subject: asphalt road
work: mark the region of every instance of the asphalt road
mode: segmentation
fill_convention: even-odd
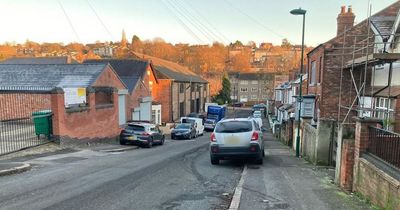
[[[78,152],[41,157],[28,161],[34,165],[31,171],[12,176],[0,177],[0,209],[226,209],[229,204],[231,196],[242,172],[243,164],[226,164],[219,167],[211,167],[208,150],[209,133],[204,136],[190,141],[176,141],[168,140],[165,145],[146,149],[133,150],[120,153],[99,152],[84,150]]]
[[[329,174],[334,170],[317,168],[294,156],[293,152],[274,138],[267,131],[266,138],[266,158],[263,166],[254,165],[250,162],[232,161],[222,161],[220,165],[216,166],[210,164],[208,147],[209,133],[195,140],[185,141],[177,141],[167,140],[165,145],[154,147],[150,149],[140,149],[121,152],[106,152],[85,150],[74,152],[55,154],[36,158],[26,161],[34,165],[32,170],[18,175],[0,177],[0,209],[147,209],[228,209],[236,187],[242,178],[243,182],[239,199],[239,209],[369,209],[367,205],[355,197],[346,194],[338,190],[330,181]],[[244,110],[238,110],[235,115],[230,111],[230,116],[241,117],[248,117],[251,112]]]

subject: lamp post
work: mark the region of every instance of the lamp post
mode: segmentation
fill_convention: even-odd
[[[297,101],[299,105],[298,112],[298,123],[297,128],[296,147],[296,157],[299,157],[300,155],[300,133],[301,105],[303,100],[302,95],[302,89],[303,69],[304,49],[304,42],[305,22],[305,18],[306,10],[304,10],[300,8],[296,9],[294,9],[289,12],[293,15],[301,15],[303,16],[302,35],[302,41],[301,58],[300,73],[299,92],[298,100]]]

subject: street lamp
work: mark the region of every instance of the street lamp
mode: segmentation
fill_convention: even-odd
[[[300,75],[299,91],[298,102],[299,106],[298,113],[298,125],[297,129],[296,146],[296,157],[299,157],[300,155],[300,124],[301,114],[302,94],[302,85],[303,69],[304,49],[304,42],[305,22],[305,18],[306,10],[304,10],[300,8],[296,9],[294,9],[289,12],[293,15],[302,15],[303,17],[302,36],[302,45],[301,56]]]

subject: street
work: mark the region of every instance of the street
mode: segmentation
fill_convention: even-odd
[[[186,140],[177,141],[167,140],[164,146],[157,146],[150,149],[139,149],[122,152],[108,152],[84,150],[70,153],[64,153],[35,158],[26,162],[33,164],[32,170],[21,174],[0,177],[0,209],[228,209],[240,179],[244,179],[239,200],[239,209],[368,209],[368,206],[357,199],[339,191],[334,185],[330,183],[326,175],[327,169],[318,169],[294,157],[291,151],[267,133],[266,156],[263,166],[254,165],[250,162],[234,161],[222,161],[220,165],[214,166],[210,164],[208,145],[210,132],[194,140]],[[239,111],[238,116],[244,117],[249,115],[249,111]]]

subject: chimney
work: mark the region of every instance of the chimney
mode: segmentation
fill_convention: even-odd
[[[346,6],[342,6],[341,9],[341,11],[337,18],[337,35],[339,35],[343,33],[346,30],[350,29],[354,24],[355,16],[353,12],[352,11],[352,6],[348,6],[347,11],[346,13]]]

